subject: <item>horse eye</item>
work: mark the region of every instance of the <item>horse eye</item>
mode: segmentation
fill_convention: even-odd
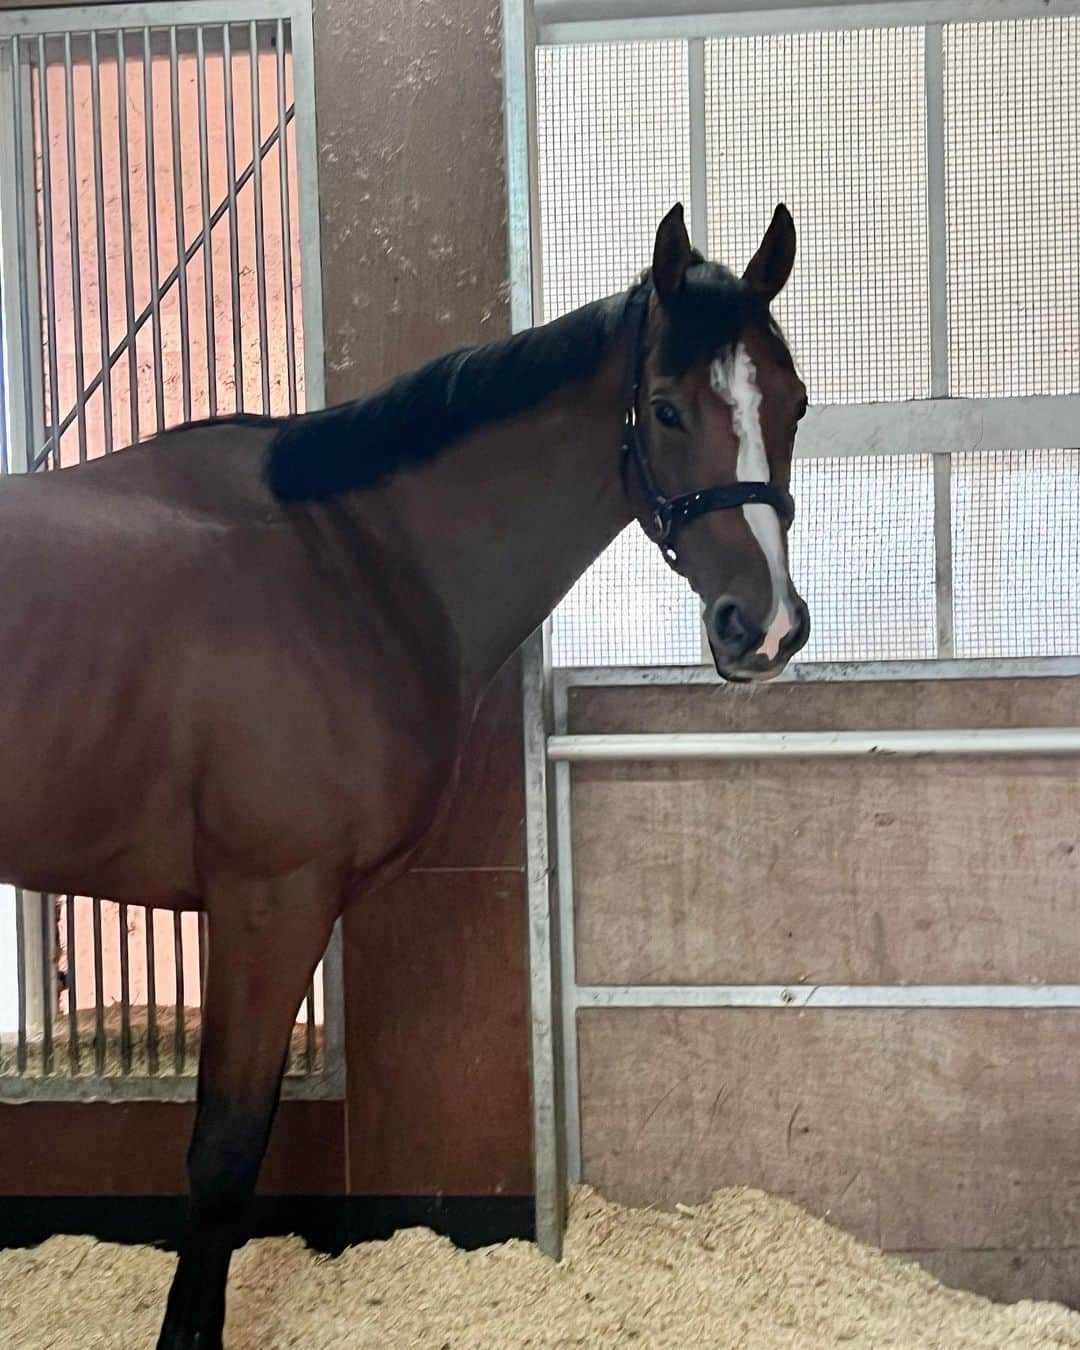
[[[658,400],[653,405],[653,410],[657,419],[663,426],[673,429],[682,429],[683,424],[678,412],[672,404],[663,400]]]

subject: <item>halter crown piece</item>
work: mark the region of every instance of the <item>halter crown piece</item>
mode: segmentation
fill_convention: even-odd
[[[754,504],[773,506],[784,526],[790,526],[795,514],[794,500],[780,484],[767,481],[740,481],[715,485],[671,498],[666,497],[659,488],[638,435],[638,408],[642,360],[642,341],[651,288],[643,287],[629,299],[628,306],[633,308],[624,434],[621,458],[624,479],[629,465],[635,466],[649,514],[651,528],[646,531],[671,567],[676,567],[678,562],[676,539],[680,529],[703,514]]]

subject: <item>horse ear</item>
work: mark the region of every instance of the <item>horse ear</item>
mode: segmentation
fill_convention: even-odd
[[[753,289],[758,291],[769,304],[782,289],[789,277],[794,264],[796,252],[796,234],[793,220],[786,206],[781,203],[776,206],[771,222],[760,245],[744,272],[743,279]]]
[[[652,267],[652,280],[661,304],[668,306],[673,302],[681,290],[685,280],[685,274],[692,261],[691,243],[685,226],[682,203],[676,203],[662,220],[656,234]]]

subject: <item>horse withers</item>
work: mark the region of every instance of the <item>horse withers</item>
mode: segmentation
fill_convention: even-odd
[[[17,581],[0,606],[0,880],[43,891],[206,912],[209,937],[196,1122],[188,1154],[192,1212],[165,1314],[158,1350],[210,1350],[221,1345],[227,1271],[268,1140],[292,1024],[339,912],[405,866],[444,808],[475,707],[494,674],[633,515],[702,599],[716,668],[729,680],[768,679],[807,641],[808,615],[787,570],[792,442],[807,396],[769,307],[793,267],[796,233],[782,206],[741,278],[692,251],[679,206],[658,227],[652,268],[632,290],[505,341],[443,357],[359,402],[286,420],[241,417],[185,426],[114,456],[45,475],[7,478],[0,487],[0,567]]]

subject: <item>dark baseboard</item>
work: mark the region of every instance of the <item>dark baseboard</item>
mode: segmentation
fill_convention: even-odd
[[[249,1227],[252,1237],[299,1235],[317,1251],[334,1254],[357,1242],[385,1239],[401,1228],[428,1227],[468,1250],[516,1238],[532,1239],[534,1231],[534,1210],[532,1196],[366,1196],[344,1197],[300,1196],[261,1196],[256,1198]],[[0,1248],[35,1245],[57,1234],[87,1234],[109,1242],[152,1244],[173,1251],[183,1227],[187,1201],[179,1196],[121,1197],[0,1197]]]

